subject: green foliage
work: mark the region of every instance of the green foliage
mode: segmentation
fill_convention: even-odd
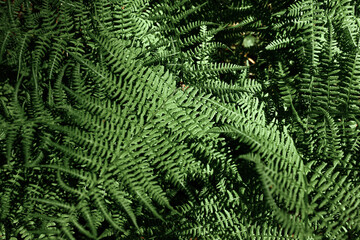
[[[358,1],[340,1],[246,1],[203,0],[155,1],[148,0],[96,1],[5,0],[1,2],[0,53],[0,68],[3,73],[0,90],[0,235],[5,239],[305,239],[358,239],[360,235],[359,141],[360,75]]]

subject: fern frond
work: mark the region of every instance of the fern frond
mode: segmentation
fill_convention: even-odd
[[[286,38],[282,39],[278,39],[268,44],[265,49],[268,50],[275,50],[283,48],[288,46],[292,40],[289,38]]]
[[[115,229],[122,232],[126,235],[128,234],[124,227],[120,225],[116,221],[111,215],[107,209],[106,204],[101,200],[102,198],[101,194],[97,192],[93,193],[93,199],[95,203],[99,209],[102,213],[105,218],[114,228]]]

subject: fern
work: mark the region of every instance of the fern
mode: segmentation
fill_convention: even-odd
[[[360,237],[359,213],[359,135],[358,120],[359,106],[358,5],[353,1],[296,0],[292,1],[236,1],[204,0],[159,1],[145,0],[127,1],[47,1],[8,0],[0,2],[0,66],[4,79],[0,85],[0,234],[6,239],[274,239],[356,239]]]

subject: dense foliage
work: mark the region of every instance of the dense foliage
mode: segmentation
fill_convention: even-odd
[[[244,0],[240,1],[220,0],[95,0],[6,0],[0,2],[0,235],[0,239],[228,239],[360,239],[359,117],[360,113],[360,5],[358,1],[312,0]]]

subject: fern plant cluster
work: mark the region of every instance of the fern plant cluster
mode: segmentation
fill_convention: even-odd
[[[43,0],[6,0],[1,2],[0,66],[2,71],[0,89],[0,239],[291,239],[360,239],[359,137],[360,77],[359,36],[360,21],[358,1],[306,0],[279,1],[181,0],[99,0],[95,1]]]

